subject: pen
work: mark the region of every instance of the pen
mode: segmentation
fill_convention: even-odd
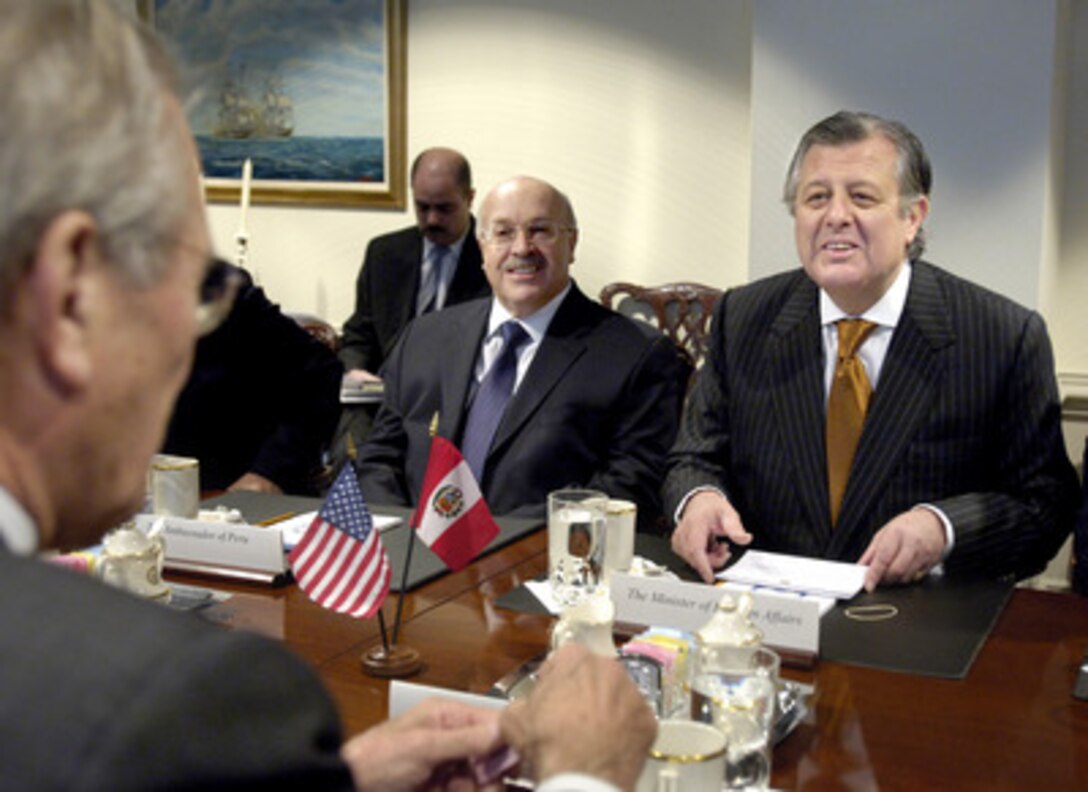
[[[255,525],[263,527],[271,525],[291,518],[297,516],[297,512],[287,512],[259,521]]]

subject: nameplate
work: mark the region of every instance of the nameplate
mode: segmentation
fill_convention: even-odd
[[[723,595],[738,592],[704,584],[613,573],[609,587],[616,611],[616,622],[636,625],[666,627],[689,631],[699,630],[713,614]],[[806,654],[817,654],[819,645],[820,601],[771,591],[756,590],[750,592],[753,599],[751,621],[764,634],[764,642],[770,646]]]
[[[281,533],[276,527],[258,527],[246,524],[204,521],[154,514],[141,514],[136,517],[137,527],[147,532],[158,519],[164,519],[162,534],[165,543],[164,566],[168,569],[258,580],[272,581],[283,576],[287,570]]]

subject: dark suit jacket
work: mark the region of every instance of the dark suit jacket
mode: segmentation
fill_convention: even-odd
[[[344,325],[341,359],[347,369],[361,368],[377,374],[402,331],[414,315],[417,295],[420,285],[423,236],[416,226],[378,237],[369,243],[356,285],[356,310]],[[475,234],[475,220],[472,220],[448,292],[445,307],[490,294],[490,288],[482,269],[482,257]]]
[[[349,772],[339,758],[340,735],[336,711],[313,674],[298,660],[274,643],[248,633],[222,631],[189,614],[174,613],[162,605],[144,602],[84,576],[36,560],[14,557],[0,544],[0,762],[0,789],[88,791],[232,789],[236,790],[353,789]]]
[[[830,525],[825,448],[825,400],[817,286],[799,270],[763,280],[727,293],[716,310],[707,361],[690,398],[665,484],[665,506],[670,517],[684,494],[700,484],[723,487],[759,548],[856,562],[879,527],[899,513],[923,502],[938,506],[952,520],[956,544],[945,568],[1025,576],[1042,568],[1070,531],[1077,492],[1075,474],[1065,452],[1060,429],[1060,410],[1051,349],[1042,319],[1036,313],[923,262],[915,262],[906,307],[891,341],[856,454],[837,527]]]
[[[649,326],[631,320],[591,302],[574,286],[559,308],[499,426],[483,471],[482,491],[493,513],[544,514],[547,492],[570,485],[589,487],[638,503],[640,523],[660,513],[658,494],[666,454],[676,434],[681,394],[677,354],[670,341]],[[466,403],[492,300],[482,299],[421,317],[410,324],[386,365],[384,401],[373,430],[357,461],[365,497],[375,503],[412,504],[419,496],[430,447],[429,427],[435,414],[439,415],[438,434],[459,443],[463,429]]]
[[[246,275],[246,282],[223,326],[198,342],[193,369],[175,407],[163,448],[165,452],[199,458],[202,489],[224,489],[248,471],[261,474],[291,494],[315,494],[315,477],[320,468],[322,451],[330,442],[340,414],[339,391],[344,369],[334,353],[307,333],[291,318],[284,315]]]
[[[1088,595],[1088,474],[1086,474],[1082,486],[1082,499],[1080,508],[1077,515],[1074,532],[1073,555],[1073,590],[1081,594]],[[1088,440],[1086,440],[1084,453],[1082,471],[1088,471]]]

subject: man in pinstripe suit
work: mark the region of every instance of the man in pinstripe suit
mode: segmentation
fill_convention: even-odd
[[[800,141],[788,175],[784,197],[795,219],[795,237],[802,268],[727,292],[717,308],[707,362],[691,395],[664,485],[666,510],[677,519],[671,546],[707,580],[729,557],[729,543],[870,565],[865,587],[915,581],[942,563],[946,571],[1022,577],[1040,570],[1070,532],[1077,496],[1076,477],[1062,444],[1058,395],[1049,340],[1040,315],[920,260],[932,173],[919,140],[902,124],[863,113],[840,112],[813,126]],[[836,521],[831,516],[825,434],[826,405],[838,354],[837,320],[858,317],[876,325],[857,352],[873,389]]]

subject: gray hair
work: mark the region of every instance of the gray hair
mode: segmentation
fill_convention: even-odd
[[[178,96],[178,81],[172,64],[152,33],[100,0],[0,0],[0,75],[0,113],[4,119],[0,145],[0,313],[9,310],[14,287],[30,263],[42,234],[55,217],[66,210],[85,210],[98,224],[104,256],[135,286],[152,284],[166,269],[165,249],[181,230],[186,218],[184,183],[188,147],[170,116],[171,103]]]
[[[932,182],[931,164],[919,139],[904,124],[869,113],[841,110],[812,126],[801,138],[790,164],[784,189],[783,198],[792,215],[799,185],[801,165],[806,154],[814,145],[837,146],[864,141],[876,135],[883,136],[896,147],[897,155],[897,176],[901,214],[905,215],[913,203],[930,193]],[[925,247],[925,231],[921,226],[907,250],[908,258],[913,260],[920,257]]]

